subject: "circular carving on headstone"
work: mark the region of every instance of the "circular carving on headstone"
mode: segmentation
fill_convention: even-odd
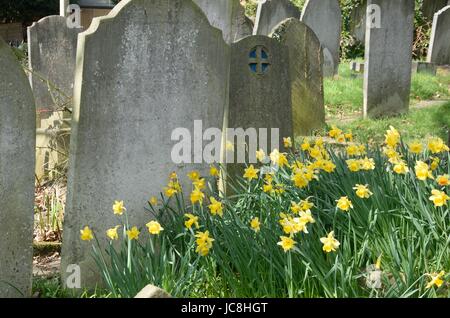
[[[267,49],[263,46],[257,46],[252,49],[251,50],[249,54],[249,65],[250,71],[256,74],[261,75],[265,74],[269,69],[271,64],[270,61],[270,56]]]

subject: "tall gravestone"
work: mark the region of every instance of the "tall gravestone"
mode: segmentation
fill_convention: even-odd
[[[203,11],[209,20],[211,25],[222,30],[225,41],[228,43],[234,42],[246,36],[251,35],[253,26],[250,20],[245,15],[245,8],[241,5],[239,0],[217,0],[213,1],[209,0],[193,0]]]
[[[290,90],[292,106],[293,130],[295,136],[302,135],[309,135],[315,130],[323,127],[325,123],[324,94],[323,85],[323,57],[321,45],[319,40],[315,34],[307,25],[296,19],[291,18],[279,24],[273,31],[271,36],[278,40],[289,49],[289,68],[291,88]]]
[[[272,30],[276,26],[282,21],[288,18],[294,18],[299,19],[301,14],[299,9],[288,0],[268,0],[262,4],[260,17],[259,18],[259,22],[256,34],[261,35],[269,35]]]
[[[71,108],[70,102],[73,94],[73,86],[76,57],[77,37],[82,28],[69,28],[67,25],[67,19],[61,16],[48,16],[33,24],[28,30],[29,66],[32,71],[30,75],[30,79],[38,113],[38,119],[49,118],[52,114],[52,112],[65,106]]]
[[[70,264],[80,265],[82,286],[91,285],[98,281],[95,265],[90,254],[90,244],[80,241],[80,229],[88,224],[98,236],[101,244],[105,244],[105,231],[116,225],[117,220],[112,211],[113,200],[124,200],[131,224],[143,227],[151,216],[143,209],[150,195],[158,195],[167,184],[169,172],[176,171],[182,181],[186,181],[186,173],[195,169],[205,176],[209,173],[209,167],[195,151],[195,156],[188,152],[189,159],[198,163],[174,163],[171,153],[176,142],[171,140],[174,129],[183,129],[191,134],[180,139],[191,138],[202,147],[209,144],[194,132],[194,120],[202,120],[203,129],[222,127],[224,110],[228,103],[229,47],[223,39],[221,31],[211,26],[201,9],[190,0],[122,0],[108,16],[94,19],[93,23],[87,31],[79,35],[74,96],[73,126],[62,258],[62,270],[63,282],[71,273],[66,272]]]
[[[276,40],[266,36],[249,36],[232,45],[231,53],[230,82],[230,99],[228,111],[228,122],[226,128],[241,128],[245,130],[253,127],[259,134],[260,129],[267,132],[267,143],[258,135],[258,145],[250,144],[256,140],[248,140],[246,147],[256,149],[262,148],[267,153],[276,148],[283,151],[283,145],[282,138],[293,136],[289,69],[289,56],[287,48]],[[246,163],[256,162],[255,151],[249,151]],[[229,135],[227,140],[236,145],[235,149],[242,146],[237,139],[231,140]],[[272,134],[272,129],[278,129],[278,134]],[[229,169],[234,166],[227,165],[229,170],[233,171],[237,168]],[[237,160],[237,150],[233,155]]]
[[[0,298],[27,296],[31,296],[32,259],[34,184],[35,118],[35,105],[29,83],[23,70],[9,46],[0,37],[0,232],[2,236],[0,243]]]
[[[448,5],[450,5],[450,1],[448,0],[423,0],[421,11],[422,11],[423,15],[431,21],[433,20],[434,14],[443,8]]]
[[[407,112],[409,107],[412,60],[412,49],[414,26],[414,0],[369,0],[368,4],[373,10],[367,18],[371,19],[372,23],[367,23],[366,34],[366,45],[365,58],[366,64],[364,78],[364,117],[377,117],[394,115]]]
[[[323,47],[324,61],[323,72],[326,77],[332,76],[338,73],[340,57],[341,19],[342,19],[340,6],[338,0],[307,0],[305,4],[300,20],[310,27],[318,37]]]
[[[450,5],[445,7],[434,15],[433,25],[432,32],[428,54],[427,61],[439,65],[450,65]]]

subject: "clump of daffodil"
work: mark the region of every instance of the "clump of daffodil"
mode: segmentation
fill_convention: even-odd
[[[432,196],[429,197],[429,200],[433,201],[435,207],[441,207],[445,205],[447,205],[447,201],[450,200],[450,197],[443,191],[441,191],[434,189],[430,192],[432,192]]]
[[[106,232],[106,236],[111,240],[117,240],[119,238],[118,233],[118,231],[117,231],[120,226],[121,225],[118,225],[113,228],[108,229]]]
[[[188,178],[192,181],[196,181],[200,179],[200,173],[198,171],[194,170],[195,171],[192,171],[187,174]]]
[[[418,179],[422,181],[426,181],[427,179],[428,178],[433,179],[433,177],[432,172],[430,168],[425,162],[421,161],[417,161],[415,167],[415,172],[417,179]]]
[[[291,236],[293,236],[298,233],[301,232],[308,233],[307,227],[307,223],[308,225],[310,219],[306,218],[308,217],[303,218],[299,217],[294,217],[281,213],[280,216],[281,218],[279,222],[282,227],[283,231]]]
[[[450,176],[448,175],[441,175],[436,178],[436,183],[437,181],[438,185],[445,187],[443,186],[449,186],[450,184]]]
[[[81,240],[85,241],[89,241],[93,239],[94,238],[92,230],[87,226],[85,226],[84,229],[80,230],[80,236]]]
[[[140,232],[136,226],[133,226],[131,229],[126,231],[126,233],[128,237],[129,240],[137,240],[139,237]]]
[[[361,170],[361,164],[360,160],[352,159],[350,159],[346,161],[348,169],[353,172],[357,172]]]
[[[435,286],[438,288],[442,286],[444,282],[443,279],[445,273],[446,272],[442,271],[438,273],[428,274],[426,275],[429,276],[431,278],[430,282],[426,285],[426,289],[428,289],[434,286]]]
[[[262,149],[260,149],[256,151],[256,159],[260,162],[266,161],[265,160],[266,156],[264,150]]]
[[[115,203],[113,205],[113,211],[115,215],[122,215],[125,210],[126,212],[126,209],[123,201],[115,201]]]
[[[284,137],[283,139],[283,143],[285,148],[291,148],[292,146],[292,142],[291,137]]]
[[[330,138],[335,138],[342,134],[342,130],[333,125],[329,131],[328,133]]]
[[[165,230],[164,229],[160,224],[159,222],[155,221],[150,221],[150,222],[146,224],[146,228],[147,227],[150,234],[155,235],[159,235],[161,231]]]
[[[246,167],[243,177],[245,178],[249,181],[251,181],[253,179],[257,179],[258,177],[258,175],[259,169],[255,169],[253,165],[250,165],[247,169]]]
[[[332,231],[326,236],[328,237],[324,237],[320,238],[320,241],[323,245],[322,250],[327,253],[334,252],[339,248],[340,244],[340,243],[334,236],[334,231]]]
[[[357,196],[364,199],[364,198],[368,198],[374,194],[369,190],[367,183],[366,185],[357,184],[352,188],[354,189]]]
[[[336,199],[337,204],[337,208],[338,208],[343,211],[348,211],[352,208],[353,208],[352,202],[349,200],[347,196],[344,196],[337,200]]]
[[[428,149],[434,154],[436,154],[444,152],[449,151],[449,147],[446,145],[442,139],[437,137],[432,137],[434,138],[429,139],[428,144]]]
[[[178,181],[178,177],[176,173],[174,172],[172,172],[169,176],[169,182],[167,186],[168,187],[164,187],[164,191],[166,196],[169,198],[178,193],[181,192],[181,186],[179,182]]]
[[[153,206],[157,206],[158,204],[158,199],[154,196],[152,196],[149,201],[149,203]]]
[[[375,168],[375,163],[373,158],[370,158],[366,157],[364,158],[359,160],[360,162],[360,166],[362,170],[366,170],[367,171],[376,169]]]
[[[276,244],[282,247],[281,248],[285,251],[283,252],[287,252],[292,249],[293,249],[296,243],[291,237],[281,236],[280,237],[281,241],[280,241]]]
[[[184,224],[187,229],[191,229],[194,224],[197,229],[199,228],[199,226],[198,217],[192,214],[188,213],[184,215],[187,219]]]
[[[211,214],[215,216],[215,215],[219,215],[221,218],[223,215],[223,203],[217,200],[213,197],[210,197],[210,201],[211,203],[208,207],[210,211]]]
[[[430,168],[432,171],[436,170],[439,166],[440,162],[440,159],[437,157],[430,157],[431,162],[430,164]]]
[[[258,217],[254,217],[250,222],[250,226],[252,229],[253,230],[257,233],[260,231],[260,225],[261,225]]]
[[[195,236],[196,238],[196,242],[197,246],[196,251],[198,253],[202,256],[207,256],[209,252],[209,251],[212,247],[212,242],[215,240],[209,236],[209,231],[204,231],[206,232],[197,232]]]

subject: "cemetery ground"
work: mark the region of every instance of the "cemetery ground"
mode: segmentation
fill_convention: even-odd
[[[156,215],[157,222],[146,224],[127,224],[126,202],[110,202],[119,223],[107,235],[115,244],[101,252],[95,240],[107,234],[91,232],[91,228],[84,228],[80,238],[93,247],[93,253],[105,282],[104,286],[91,290],[85,290],[77,297],[132,297],[148,283],[161,287],[176,297],[450,297],[450,291],[447,276],[450,271],[448,201],[445,191],[450,185],[449,153],[443,141],[447,141],[450,122],[450,73],[448,69],[440,69],[436,77],[416,73],[412,78],[411,109],[408,114],[386,119],[361,119],[362,97],[362,76],[348,70],[347,64],[343,64],[337,77],[324,80],[327,128],[317,132],[317,138],[299,138],[295,140],[295,151],[291,149],[286,155],[275,156],[281,168],[276,174],[262,178],[255,176],[262,163],[246,169],[244,176],[231,181],[234,196],[221,199],[214,186],[220,166],[212,168],[210,176],[200,176],[195,173],[185,176],[168,175],[168,186],[159,194],[149,193],[149,202],[145,203],[149,216]],[[35,241],[35,262],[34,297],[73,297],[72,292],[61,287],[59,275],[59,257],[65,195],[63,176],[50,185],[37,188]],[[188,178],[192,181],[191,205],[185,206],[178,188],[180,180]],[[138,244],[137,236],[144,240]]]

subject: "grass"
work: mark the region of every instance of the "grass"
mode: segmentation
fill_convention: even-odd
[[[361,113],[363,105],[363,75],[354,73],[350,70],[348,64],[341,64],[339,68],[339,75],[335,78],[325,78],[324,83],[324,87],[325,103],[327,114],[332,117],[339,115],[353,115]],[[415,74],[412,76],[411,91],[411,105],[423,100],[438,99],[446,99],[450,98],[450,74],[443,72],[438,72],[437,76],[433,76],[426,74]]]
[[[74,294],[71,290],[65,289],[61,286],[61,282],[59,277],[40,277],[36,276],[33,279],[32,293],[33,297],[46,298],[108,298],[111,296],[109,292],[102,289],[87,290],[83,290],[80,294]]]
[[[431,135],[435,135],[447,141],[450,124],[450,101],[445,104],[419,109],[413,109],[407,114],[401,116],[374,120],[370,119],[361,119],[353,121],[347,124],[343,124],[336,120],[331,120],[328,124],[337,124],[344,129],[353,131],[357,140],[361,142],[372,142],[381,143],[386,130],[392,125],[398,129],[406,142],[416,139],[423,139]]]

